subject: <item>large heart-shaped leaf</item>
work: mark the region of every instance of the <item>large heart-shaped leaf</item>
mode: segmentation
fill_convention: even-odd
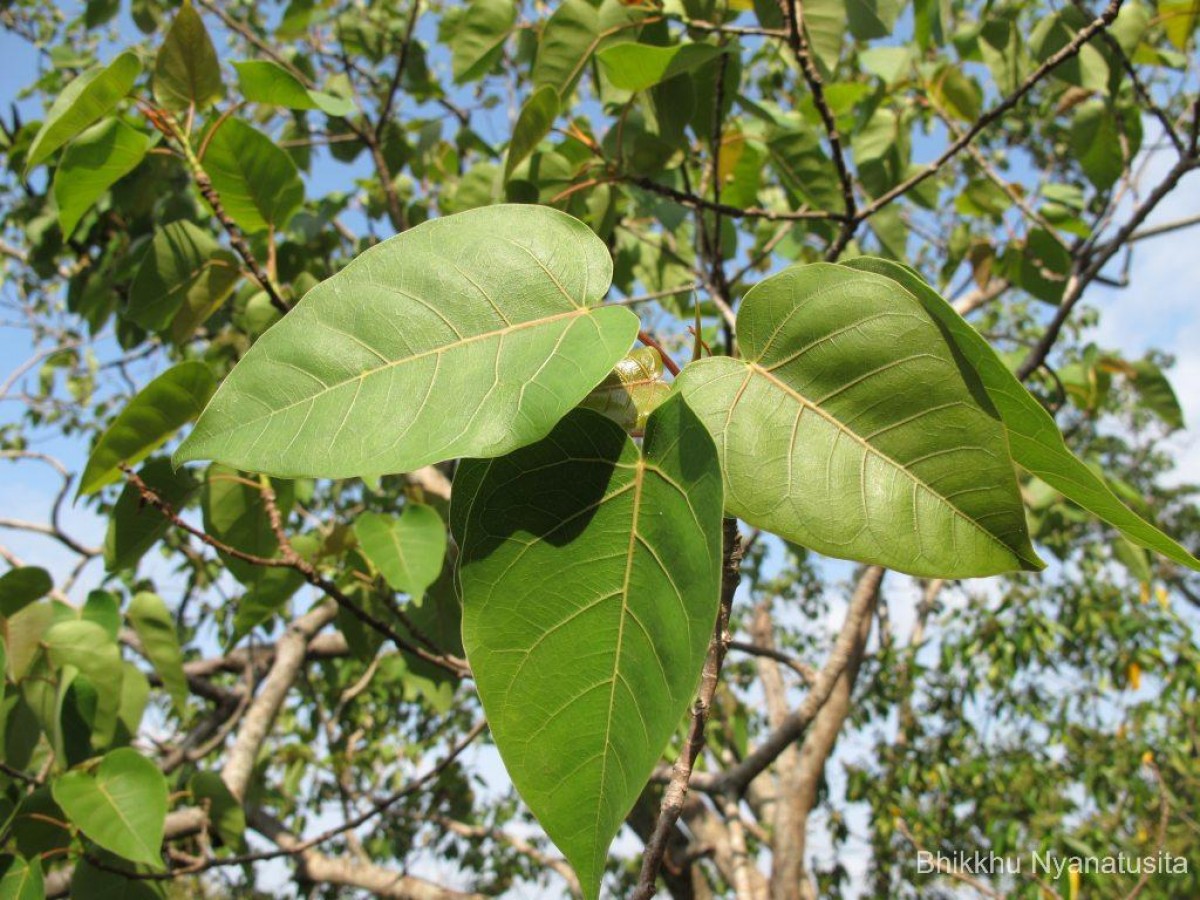
[[[126,124],[118,118],[110,118],[88,129],[67,147],[55,172],[53,187],[60,225],[64,236],[70,237],[81,218],[110,187],[138,166],[154,142],[152,137]]]
[[[162,869],[160,850],[168,801],[167,783],[155,764],[132,749],[124,748],[107,753],[93,775],[85,771],[75,770],[60,776],[52,785],[53,797],[71,822],[96,844],[130,861],[144,863],[157,869]]]
[[[80,482],[79,495],[88,495],[117,480],[121,463],[132,465],[142,460],[168,440],[179,428],[197,415],[212,395],[215,388],[215,381],[207,365],[197,361],[187,361],[167,370],[142,389],[118,415],[97,442],[89,458]]]
[[[30,146],[26,159],[26,173],[47,158],[56,150],[108,113],[128,94],[141,71],[141,65],[134,53],[128,51],[121,54],[106,67],[97,67],[76,77],[58,96],[48,112],[45,120]]]
[[[451,524],[461,547],[458,574],[463,596],[463,640],[492,733],[514,784],[545,829],[575,867],[587,897],[596,898],[609,845],[641,791],[693,698],[716,613],[720,586],[722,490],[716,447],[702,424],[678,395],[662,405],[649,419],[642,453],[618,425],[589,409],[572,412],[543,441],[496,460],[464,460],[455,479]]]
[[[418,597],[437,579],[442,567],[446,549],[446,530],[441,518],[433,508],[424,504],[407,503],[399,518],[367,511],[355,520],[354,530],[361,552],[379,571],[394,590]]]
[[[928,312],[937,319],[954,342],[957,349],[978,374],[991,401],[1003,419],[1013,459],[1022,467],[1063,494],[1067,498],[1120,530],[1131,540],[1193,569],[1200,569],[1200,561],[1168,536],[1125,506],[1098,475],[1068,449],[1053,418],[1021,384],[981,335],[956,313],[953,308],[911,270],[893,262],[864,258],[850,261],[846,266],[887,276],[920,301]]]
[[[920,302],[889,279],[828,264],[791,268],[756,285],[744,298],[736,321],[742,359],[709,358],[688,365],[677,384],[715,436],[726,478],[728,511],[754,525],[828,555],[859,560],[925,576],[968,577],[1042,566],[1030,544],[1004,427],[977,377]]]
[[[608,249],[583,223],[546,207],[498,205],[427,222],[365,252],[340,273],[308,292],[296,307],[256,342],[219,390],[176,456],[176,462],[209,457],[243,469],[282,476],[351,477],[410,471],[430,463],[461,456],[494,456],[541,438],[602,379],[634,342],[638,317],[621,307],[596,308],[612,277]]]

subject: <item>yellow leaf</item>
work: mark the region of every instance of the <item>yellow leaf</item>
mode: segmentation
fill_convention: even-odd
[[[1170,605],[1169,596],[1164,586],[1159,585],[1156,589],[1156,595],[1160,606],[1164,609],[1168,609]]]
[[[1134,691],[1140,690],[1141,676],[1141,670],[1138,663],[1134,662],[1129,664],[1128,671],[1128,678],[1131,689]]]
[[[1073,867],[1068,870],[1069,894],[1069,900],[1076,900],[1079,892],[1080,882],[1080,876],[1078,870]]]
[[[1143,604],[1147,604],[1150,599],[1150,585],[1144,581],[1140,587],[1140,602]]]
[[[1148,750],[1142,754],[1141,760],[1144,765],[1149,765],[1153,763],[1154,759],[1154,755],[1152,751]]]

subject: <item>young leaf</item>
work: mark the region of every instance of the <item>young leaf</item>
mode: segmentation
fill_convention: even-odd
[[[141,71],[141,65],[134,53],[128,51],[121,54],[106,67],[97,67],[76,77],[59,95],[51,107],[27,154],[26,175],[55,151],[115,108],[118,102],[128,94]]]
[[[597,52],[596,57],[612,84],[618,88],[631,91],[642,91],[678,75],[694,70],[723,53],[724,49],[713,45],[696,43],[665,47],[628,42],[622,42]]]
[[[80,482],[79,496],[90,494],[118,480],[120,463],[132,465],[142,460],[168,440],[180,427],[194,418],[212,395],[216,385],[211,372],[204,363],[188,360],[164,372],[137,394],[113,421],[98,441],[89,458]]]
[[[649,416],[671,393],[671,387],[663,379],[663,359],[655,348],[637,348],[619,362],[612,372],[582,401],[581,406],[597,411],[614,421],[627,431],[642,432]]]
[[[154,143],[153,138],[115,118],[110,118],[88,129],[67,147],[55,172],[53,187],[60,225],[64,236],[69,238],[81,218],[108,189],[137,166]]]
[[[145,864],[155,869],[162,869],[160,850],[168,801],[168,791],[165,779],[156,765],[133,749],[123,748],[107,753],[93,775],[76,769],[61,776],[52,784],[53,797],[71,822],[96,844],[128,860]]]
[[[30,604],[44,596],[53,589],[53,581],[50,575],[45,569],[38,567],[22,567],[10,569],[0,577],[0,616],[7,618],[13,616]]]
[[[277,229],[285,226],[292,215],[304,202],[304,187],[292,157],[268,137],[240,119],[234,118],[213,123],[204,165],[228,215],[247,233],[255,233],[271,226]]]
[[[5,854],[0,857],[0,899],[5,900],[43,900],[45,895],[44,882],[40,859],[36,855],[28,860],[19,855]]]
[[[473,0],[462,15],[451,42],[452,60],[452,74],[455,82],[460,84],[478,79],[491,67],[516,21],[517,9],[513,0]]]
[[[713,627],[720,591],[722,485],[713,439],[680,397],[673,397],[650,416],[642,454],[618,425],[590,410],[572,411],[543,441],[494,460],[463,460],[455,479],[451,523],[460,547],[458,575],[463,597],[463,639],[492,733],[514,784],[545,829],[575,868],[587,898],[597,898],[608,848],[692,701]]]
[[[925,310],[937,320],[954,342],[957,349],[977,373],[990,399],[1003,419],[1012,456],[1016,463],[1051,486],[1072,501],[1120,530],[1132,541],[1193,569],[1200,569],[1200,561],[1168,536],[1130,510],[1116,497],[1102,479],[1068,449],[1053,418],[1020,383],[985,340],[930,287],[908,268],[886,261],[863,258],[849,261],[844,265],[859,270],[872,272],[891,279],[920,301]]]
[[[207,232],[186,220],[178,220],[168,224],[157,232],[137,271],[129,292],[129,301],[123,316],[151,331],[169,330],[177,342],[184,342],[229,296],[241,275],[239,263],[233,253],[221,247]]]
[[[936,577],[973,577],[1042,565],[1031,547],[1003,425],[975,377],[919,302],[888,279],[823,263],[788,269],[759,283],[744,296],[738,315],[738,337],[743,359],[711,358],[689,363],[676,384],[711,430],[721,451],[727,489],[727,510],[751,524],[828,555],[878,564],[913,574]]]
[[[184,111],[194,104],[196,111],[202,111],[222,97],[223,91],[219,59],[202,20],[191,4],[185,1],[177,13],[157,55],[152,83],[154,95],[159,104],[169,110],[177,112]]]
[[[166,532],[170,524],[160,511],[145,503],[138,488],[131,483],[124,486],[111,513],[104,545],[105,569],[111,572],[135,568],[142,557]],[[167,458],[155,458],[146,462],[139,472],[139,477],[165,502],[173,509],[180,511],[198,486],[193,473],[186,469],[175,471]]]
[[[533,152],[544,137],[548,134],[559,111],[559,100],[557,91],[552,86],[545,86],[535,91],[522,108],[514,128],[505,163],[504,175],[507,181],[515,167]]]
[[[446,530],[441,518],[433,508],[422,504],[407,503],[398,518],[378,513],[364,513],[355,520],[354,529],[362,553],[380,572],[394,590],[418,597],[438,578],[446,551]]]
[[[188,686],[182,663],[182,656],[174,619],[164,601],[156,594],[143,591],[134,596],[127,611],[128,618],[141,643],[146,656],[160,677],[178,712],[182,715],[186,710],[188,695]]]
[[[613,272],[607,247],[582,223],[546,207],[497,205],[429,221],[369,249],[338,274],[307,293],[298,305],[255,343],[230,374],[175,457],[177,462],[210,457],[242,469],[289,477],[360,477],[407,471],[452,457],[499,455],[540,438],[593,388],[631,346],[638,330],[637,317],[626,308],[597,307]]]
[[[280,65],[270,60],[253,60],[232,63],[238,75],[239,89],[246,100],[300,110],[319,110],[333,117],[347,117],[357,109],[351,100],[320,91],[307,89],[296,76]]]

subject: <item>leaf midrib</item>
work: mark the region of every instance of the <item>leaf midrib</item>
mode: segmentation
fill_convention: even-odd
[[[798,401],[804,407],[811,410],[861,446],[866,450],[901,472],[918,486],[942,502],[956,515],[965,521],[1008,555],[1021,560],[1021,555],[985,528],[976,520],[902,464],[871,444],[848,426],[806,397],[785,383],[757,362],[744,362],[747,367],[761,375]]]

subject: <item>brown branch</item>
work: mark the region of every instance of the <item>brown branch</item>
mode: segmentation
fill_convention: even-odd
[[[676,823],[684,807],[694,764],[703,749],[705,741],[705,728],[729,641],[728,627],[733,598],[740,580],[741,544],[736,519],[726,518],[723,524],[723,560],[721,594],[716,624],[702,673],[698,696],[693,706],[688,733],[664,793],[658,820],[646,846],[637,886],[630,900],[649,900],[656,892],[657,873],[660,868]]]
[[[788,43],[799,65],[826,133],[841,190],[845,216],[836,238],[827,251],[826,258],[834,262],[850,240],[858,223],[853,176],[849,168],[834,114],[825,96],[823,80],[814,60],[805,27],[802,4],[796,0],[781,0],[780,6],[788,27]]]
[[[643,330],[639,330],[637,338],[642,344],[657,351],[662,359],[663,364],[670,373],[674,376],[678,376],[681,370],[678,365],[664,349],[660,343],[653,337]]]
[[[399,648],[447,671],[459,678],[470,678],[470,669],[466,661],[450,655],[439,655],[413,643],[381,619],[354,603],[336,584],[324,577],[306,560],[299,556],[289,545],[281,545],[282,555],[273,559],[247,553],[216,539],[179,517],[168,503],[162,500],[129,466],[122,464],[121,468],[127,478],[136,488],[144,501],[156,509],[175,526],[194,536],[217,551],[254,565],[271,568],[291,568],[300,573],[308,583],[315,587],[342,608],[368,626],[386,637]]]

